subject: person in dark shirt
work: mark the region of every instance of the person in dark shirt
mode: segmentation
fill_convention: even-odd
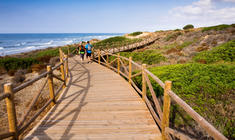
[[[82,63],[84,61],[84,57],[86,50],[85,51],[85,46],[81,43],[79,50]]]

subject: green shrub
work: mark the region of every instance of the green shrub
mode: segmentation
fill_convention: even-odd
[[[211,30],[217,30],[215,31],[223,30],[229,27],[232,27],[232,25],[222,24],[220,25],[215,26],[205,27],[203,28],[202,31],[203,32]]]
[[[38,57],[49,56],[54,57],[55,56],[59,56],[59,49],[57,48],[55,49],[53,49],[43,50],[39,52],[34,56]]]
[[[28,69],[34,64],[44,63],[48,63],[52,57],[59,56],[59,48],[53,48],[51,49],[43,50],[38,52],[35,54],[31,55],[27,57],[21,58],[9,57],[5,57],[0,59],[0,68],[2,68],[9,72],[10,70],[14,71],[20,69]],[[66,54],[68,50],[68,48],[67,47],[62,47],[62,52],[63,50]],[[76,47],[70,47],[70,52],[72,52],[75,48]]]
[[[39,63],[39,61],[38,61],[34,58],[20,58],[10,57],[7,57],[0,59],[0,67],[2,67],[6,70],[8,71],[10,70],[25,69],[29,68],[32,64]]]
[[[157,51],[155,50],[146,50],[143,52],[121,52],[120,55],[125,57],[129,57],[131,56],[134,62],[135,61],[136,61],[150,65],[155,64],[157,64],[161,62],[161,61],[165,61],[167,59]]]
[[[113,37],[106,39],[103,40],[93,44],[95,47],[95,49],[99,49],[114,48],[123,46],[131,44],[142,41],[142,39],[131,39],[121,36],[115,36],[117,37]]]
[[[150,70],[153,74],[157,76],[163,81],[169,80],[172,81],[172,90],[192,107],[196,111],[210,122],[226,136],[229,138],[234,139],[235,124],[232,116],[234,112],[230,110],[234,103],[235,79],[234,75],[235,71],[235,65],[220,64],[212,65],[199,64],[195,63],[196,64],[181,64],[158,67],[151,68]],[[163,89],[151,79],[151,81],[154,89],[157,96],[163,95]],[[175,121],[175,126],[180,126],[184,125],[177,115]],[[192,119],[186,115],[182,115],[186,118],[183,120],[189,123],[193,123]],[[138,84],[141,88],[141,76],[134,79]]]
[[[187,24],[189,25],[186,25],[182,28],[185,30],[189,29],[193,29],[195,27],[191,24]]]
[[[139,32],[134,32],[127,35],[131,36],[137,36],[143,33],[144,32],[137,31]]]
[[[196,55],[193,59],[197,62],[212,63],[220,61],[230,62],[234,62],[235,58],[235,40],[231,40],[233,41],[230,41],[221,45],[216,47],[209,51],[203,51]]]

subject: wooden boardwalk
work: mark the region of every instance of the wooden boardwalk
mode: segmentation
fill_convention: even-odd
[[[161,134],[150,113],[145,104],[132,87],[122,77],[110,70],[102,66],[95,63],[87,64],[81,64],[78,60],[78,56],[69,59],[69,64],[71,77],[68,85],[64,92],[58,100],[56,105],[51,110],[29,134],[24,138],[27,140],[32,140],[71,139],[85,140],[92,139],[97,139],[101,140],[108,139],[114,139],[118,140],[133,139],[145,140],[152,139],[161,139]]]

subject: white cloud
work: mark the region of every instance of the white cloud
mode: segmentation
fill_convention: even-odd
[[[235,0],[199,0],[195,2],[194,2],[190,5],[181,6],[174,8],[169,11],[169,15],[168,18],[164,18],[164,21],[168,23],[170,27],[170,23],[178,24],[179,26],[178,27],[191,23],[197,26],[207,26],[211,25],[224,24],[222,23],[228,24],[235,23],[235,6],[233,6],[218,8],[216,5],[216,1],[231,2],[235,2]]]
[[[231,2],[235,2],[235,0],[222,0],[220,1]]]

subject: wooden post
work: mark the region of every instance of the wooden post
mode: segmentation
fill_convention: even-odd
[[[14,94],[12,90],[12,84],[10,83],[6,84],[4,86],[4,93],[6,94],[10,94],[10,97],[9,97],[5,99],[6,103],[8,118],[9,132],[13,132],[15,133],[14,138],[14,139],[18,139],[17,123],[16,113],[14,101]]]
[[[146,88],[147,90],[146,83],[145,74],[146,64],[142,64],[142,99],[145,100],[144,97],[145,99],[146,93]]]
[[[131,84],[131,80],[132,72],[132,57],[129,57],[129,84]]]
[[[118,73],[119,75],[120,73],[120,53],[118,53],[117,65]]]
[[[107,52],[106,54],[106,60],[107,64],[106,64],[109,69],[109,57]]]
[[[63,49],[59,48],[59,52],[60,58],[60,60],[63,54],[62,50]]]
[[[49,90],[50,98],[52,99],[51,106],[51,107],[55,105],[56,101],[55,100],[54,92],[54,88],[52,74],[52,69],[50,65],[47,66],[47,71],[51,73],[48,74],[48,82]]]
[[[98,62],[100,65],[100,57],[101,53],[99,48],[98,53]]]
[[[68,53],[68,57],[70,53],[69,46],[69,45],[67,45]]]
[[[163,112],[162,127],[162,140],[166,140],[168,139],[165,130],[166,127],[169,127],[169,120],[170,108],[171,100],[169,95],[168,93],[170,89],[171,91],[171,87],[172,83],[171,81],[165,81],[164,94]]]
[[[64,80],[65,80],[65,76],[64,67],[63,57],[63,53],[61,49],[60,50],[60,62],[63,63],[60,67],[61,69],[61,79]],[[66,87],[66,82],[64,81],[63,89],[64,88]]]
[[[69,76],[68,69],[68,55],[65,55],[66,60],[65,63],[65,69],[66,73],[65,71],[66,75],[66,81]]]

